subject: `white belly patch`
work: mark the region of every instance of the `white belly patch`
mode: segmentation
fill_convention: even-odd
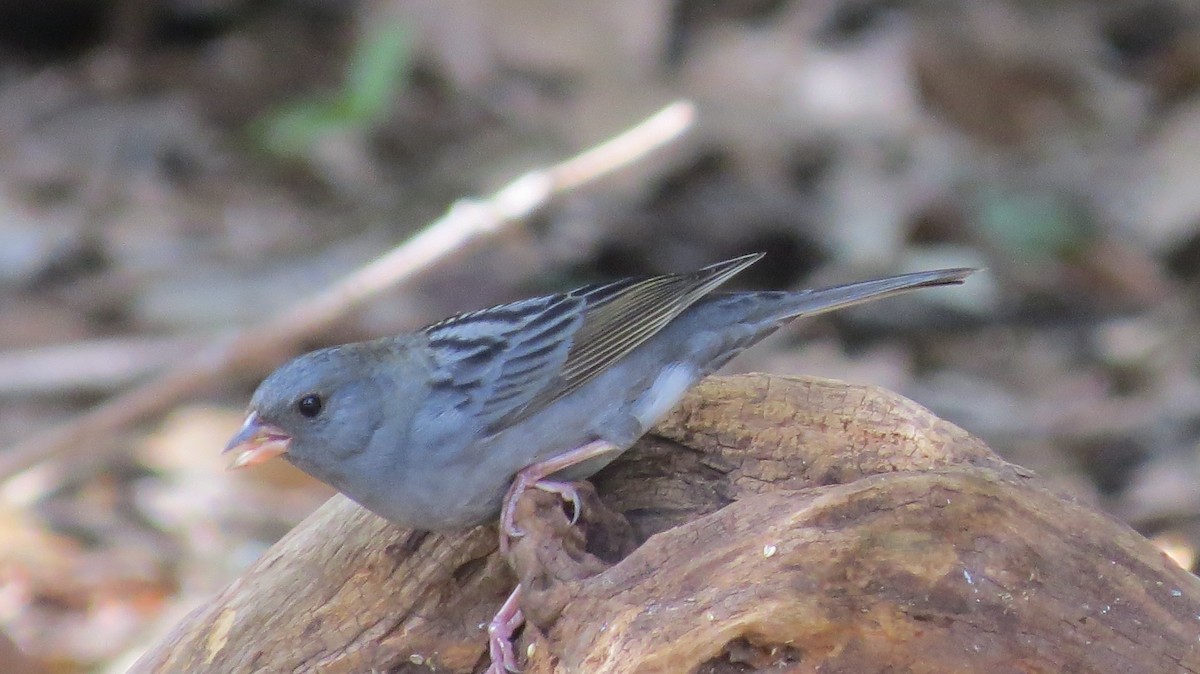
[[[654,381],[650,388],[638,400],[634,415],[644,431],[654,425],[678,403],[686,392],[696,381],[696,371],[687,364],[675,364],[663,370]]]

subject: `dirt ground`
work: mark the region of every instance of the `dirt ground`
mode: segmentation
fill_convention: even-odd
[[[966,284],[799,323],[735,361],[730,370],[813,374],[891,387],[984,439],[993,449],[1128,522],[1193,571],[1200,542],[1200,314],[1200,9],[1191,2],[832,0],[387,1],[279,0],[0,0],[0,459],[186,360],[232,332],[287,312],[423,228],[460,198],[487,194],[532,169],[553,165],[622,131],[678,98],[693,102],[697,121],[684,139],[557,197],[530,217],[390,289],[297,343],[264,344],[256,358],[111,432],[95,433],[0,479],[0,661],[35,672],[119,672],[182,615],[221,588],[331,492],[283,464],[229,474],[220,453],[259,378],[300,348],[394,333],[464,310],[614,276],[684,270],[744,252],[765,250],[767,258],[738,280],[745,287],[800,287],[939,266],[985,267]]]

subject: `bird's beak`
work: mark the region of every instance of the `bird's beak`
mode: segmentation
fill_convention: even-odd
[[[226,454],[236,452],[228,468],[235,469],[258,464],[288,452],[292,437],[277,427],[260,421],[256,412],[250,412],[239,432],[232,438],[221,453]]]

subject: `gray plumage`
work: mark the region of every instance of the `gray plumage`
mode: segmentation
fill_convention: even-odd
[[[918,288],[960,283],[972,270],[954,269],[916,273],[818,290],[714,293],[715,288],[762,256],[750,254],[690,273],[624,280],[521,301],[451,317],[413,333],[314,351],[287,363],[262,382],[252,398],[250,419],[228,449],[243,449],[270,436],[288,460],[388,520],[420,529],[453,529],[494,519],[516,471],[600,438],[619,450],[562,472],[558,477],[576,480],[590,475],[629,446],[672,408],[692,385],[791,319],[816,314]]]

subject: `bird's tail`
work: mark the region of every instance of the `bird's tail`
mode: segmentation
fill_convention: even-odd
[[[911,273],[872,280],[794,292],[781,293],[780,302],[773,303],[771,319],[782,322],[802,316],[810,316],[840,309],[900,294],[922,288],[961,284],[965,278],[977,270],[970,268],[953,268]]]
[[[828,312],[897,295],[921,288],[934,288],[940,285],[957,285],[978,270],[963,268],[921,271],[854,283],[796,291],[762,291],[752,294],[758,299],[743,305],[745,323],[754,326],[759,330],[771,331],[790,320]],[[733,295],[728,295],[728,301],[733,300]],[[738,298],[749,300],[749,295]]]

